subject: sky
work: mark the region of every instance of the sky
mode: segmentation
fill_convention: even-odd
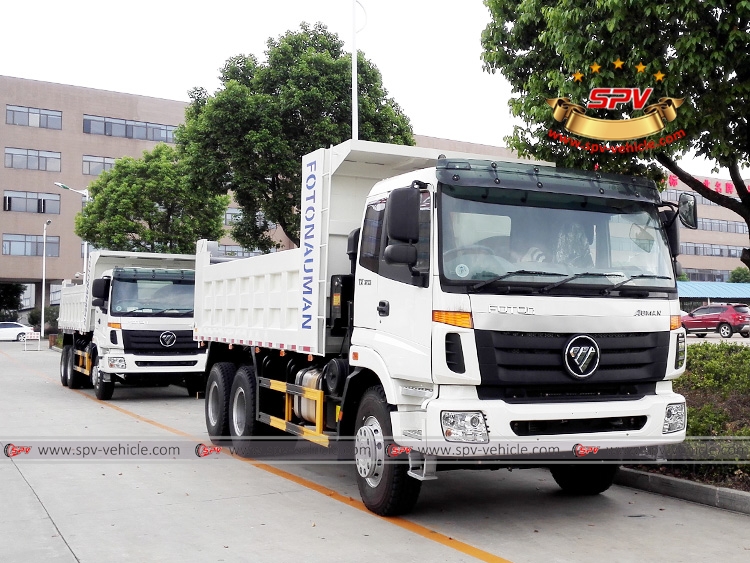
[[[344,41],[347,49],[352,49],[353,0],[214,0],[210,2],[193,2],[182,0],[134,0],[106,2],[89,0],[35,0],[33,10],[19,9],[5,20],[0,33],[0,75],[59,83],[189,102],[187,91],[201,85],[211,94],[219,87],[218,72],[228,58],[240,54],[252,54],[264,61],[267,39],[298,29],[301,22],[322,22]],[[504,137],[512,132],[513,120],[507,105],[512,89],[501,74],[485,72],[481,60],[481,33],[491,19],[483,0],[360,0],[356,10],[356,46],[379,68],[386,89],[410,119],[415,134],[505,147]],[[688,158],[682,162],[686,170],[696,175],[729,178],[727,170],[711,173],[712,163]]]

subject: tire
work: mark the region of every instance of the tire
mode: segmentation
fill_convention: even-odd
[[[572,495],[587,496],[596,495],[606,491],[612,484],[619,467],[618,465],[613,464],[591,465],[578,464],[580,465],[556,465],[549,467],[552,477],[564,492]]]
[[[247,438],[260,434],[260,424],[256,419],[256,383],[255,370],[253,366],[243,365],[237,371],[231,388],[228,411],[228,423],[229,433],[232,437],[233,446],[238,454],[242,457],[251,457],[252,445]]]
[[[723,323],[718,326],[718,331],[721,337],[725,338],[729,338],[733,335],[733,331],[732,327],[728,324],[727,323]]]
[[[743,338],[747,338],[750,337],[750,331],[745,331],[740,333]]]
[[[704,338],[706,337],[707,333],[696,333],[695,335],[699,338]]]
[[[213,442],[218,443],[214,438],[228,437],[229,427],[228,413],[229,407],[229,397],[233,379],[237,370],[235,365],[230,362],[218,362],[212,366],[206,383],[205,402],[205,413],[206,429]]]
[[[92,374],[91,378],[92,380],[96,398],[103,401],[110,400],[113,394],[115,383],[113,382],[107,382],[103,381],[102,375],[98,367],[98,359],[92,368]]]
[[[355,425],[355,440],[356,448],[355,459],[357,470],[357,482],[361,497],[366,507],[373,512],[382,516],[391,516],[408,513],[416,504],[421,488],[421,481],[408,476],[408,464],[393,461],[385,463],[385,451],[392,442],[392,429],[389,409],[382,386],[378,385],[368,389],[364,394],[359,405]]]
[[[85,376],[74,369],[76,355],[75,352],[75,348],[71,348],[67,361],[67,381],[69,389],[79,389],[85,384]]]
[[[26,340],[26,333],[19,333],[17,336],[16,340],[20,342],[22,342]]]
[[[73,347],[70,345],[65,345],[62,350],[61,354],[60,365],[60,377],[62,386],[67,387],[68,385],[68,358],[72,352]]]

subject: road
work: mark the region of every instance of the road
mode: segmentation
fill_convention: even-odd
[[[747,562],[750,558],[750,516],[739,514],[617,486],[597,497],[577,498],[562,495],[546,470],[445,472],[438,480],[425,483],[415,511],[406,518],[380,518],[368,512],[360,503],[352,465],[267,465],[220,454],[180,459],[152,458],[69,461],[32,459],[23,451],[12,457],[0,456],[0,543],[3,563],[41,561],[81,562],[206,561],[437,561],[590,562],[609,561],[642,563],[651,560]],[[183,388],[117,389],[113,400],[99,403],[91,390],[75,391],[60,386],[58,373],[59,353],[52,350],[24,351],[22,343],[0,341],[0,443],[18,446],[45,438],[51,443],[172,443],[176,441],[192,452],[199,443],[209,444],[204,426],[203,400],[189,398]]]
[[[718,333],[712,332],[701,338],[694,334],[687,334],[687,341],[688,345],[695,344],[699,344],[704,342],[708,342],[716,344],[723,341],[728,343],[746,345],[750,345],[750,338],[744,338],[738,333],[733,334],[730,338],[722,338]]]

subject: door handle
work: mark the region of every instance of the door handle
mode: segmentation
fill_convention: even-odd
[[[379,316],[388,316],[389,314],[389,302],[385,300],[381,300],[377,306],[377,310],[379,314]]]

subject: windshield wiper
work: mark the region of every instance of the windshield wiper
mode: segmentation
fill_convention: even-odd
[[[582,272],[575,274],[571,275],[559,281],[546,286],[540,289],[540,293],[545,293],[553,289],[569,282],[573,280],[578,279],[584,277],[599,277],[622,276],[623,274],[616,272],[605,273],[597,272]]]
[[[610,287],[603,290],[601,294],[607,294],[611,291],[617,289],[622,286],[634,280],[639,279],[661,279],[672,280],[672,278],[668,276],[657,275],[649,274],[642,274],[629,277],[629,278],[615,284]]]
[[[152,307],[139,307],[130,311],[126,311],[121,314],[121,316],[127,316],[134,313],[146,313],[150,315],[156,316],[161,315],[168,312],[173,312],[177,314],[177,316],[187,316],[193,314],[193,309],[179,308],[175,308],[155,309]]]
[[[554,272],[534,271],[524,270],[517,270],[519,271],[514,271],[485,280],[474,285],[469,289],[476,290],[514,275],[550,276],[548,275],[559,276],[565,275]]]

